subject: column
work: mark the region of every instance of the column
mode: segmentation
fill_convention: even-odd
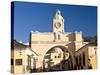
[[[83,54],[81,54],[81,69],[83,69]]]

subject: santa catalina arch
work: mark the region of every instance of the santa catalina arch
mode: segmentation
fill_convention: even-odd
[[[75,66],[78,66],[78,68],[86,68],[84,69],[88,68],[88,56],[87,58],[88,54],[87,55],[88,51],[88,47],[86,43],[84,43],[82,36],[82,32],[64,32],[64,19],[60,10],[57,9],[54,17],[53,18],[52,28],[52,32],[38,32],[40,31],[33,32],[33,30],[30,34],[30,48],[35,52],[38,54],[36,62],[36,69],[39,71],[50,71],[54,70],[52,71],[59,70],[70,70],[70,69],[72,70],[76,68]],[[84,54],[85,52],[85,56],[81,56]],[[85,60],[82,58],[85,57]],[[62,67],[65,66],[65,68]]]

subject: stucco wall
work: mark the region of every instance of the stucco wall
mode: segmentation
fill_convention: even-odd
[[[97,48],[94,46],[89,46],[88,49],[89,56],[90,62],[92,66],[93,69],[96,69],[97,67],[97,53],[96,55]]]

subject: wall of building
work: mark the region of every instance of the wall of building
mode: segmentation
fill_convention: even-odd
[[[84,47],[83,40],[82,32],[75,32],[75,51],[79,50],[83,45]]]
[[[51,45],[46,45],[47,44],[57,44],[53,42],[61,42],[61,44],[63,44],[67,45],[67,43],[69,48],[69,49],[77,51],[77,50],[83,46],[82,32],[81,34],[81,32],[69,33],[64,33],[60,34],[60,40],[53,41],[55,40],[55,36],[54,33],[48,32],[50,33],[42,33],[38,32],[35,32],[31,33],[31,42],[30,40],[31,44],[31,48],[35,50],[35,48],[37,53],[38,53],[37,48],[40,52],[40,50],[43,48],[45,47],[41,47],[45,45],[48,46],[49,46]],[[38,45],[41,49],[39,50],[38,47]],[[71,44],[68,44],[69,42]]]
[[[13,65],[11,65],[11,72],[16,74],[17,72],[17,74],[26,73],[30,73],[31,69],[35,68],[34,67],[34,60],[35,58],[30,55],[34,55],[35,57],[37,56],[33,53],[35,52],[33,52],[28,48],[24,49],[20,49],[22,50],[16,49],[14,49],[11,53],[11,59],[13,59]],[[22,64],[18,65],[18,62],[16,65],[16,59],[22,59]],[[32,57],[31,58],[30,61],[28,61],[28,56]],[[31,66],[28,66],[28,63],[31,63]]]
[[[54,41],[54,34],[49,32],[45,33],[47,32],[40,33],[42,32],[33,32],[31,35],[31,41],[35,42],[38,41],[38,42],[42,41],[40,42],[45,41]]]
[[[59,34],[58,32],[58,34],[53,32],[32,32],[30,38],[31,36],[31,42],[45,42],[43,41],[48,42],[49,41],[54,42],[55,38],[55,33],[58,38],[57,34],[58,35],[60,35],[60,40],[56,40],[59,41],[69,42],[74,41],[82,41],[82,40],[81,36],[82,38],[82,34],[78,33],[74,34],[76,33],[67,32],[69,33],[63,33]]]
[[[77,64],[78,64],[82,66],[84,70],[85,69],[88,69],[88,46],[86,45],[82,47],[82,48],[75,52],[76,65]]]
[[[25,55],[23,54],[25,54],[24,50],[20,51],[21,50],[16,50],[12,51],[12,54],[14,54],[14,56],[10,58],[12,58],[14,63],[13,64],[12,66],[13,68],[12,67],[13,73],[24,73],[24,66],[23,66],[25,63],[24,64],[25,60],[24,59]],[[16,59],[22,59],[22,64],[21,65],[17,65],[16,63]]]
[[[36,62],[37,68],[40,68],[42,64],[43,65],[42,61],[43,63],[43,58],[47,51],[51,48],[58,45],[64,46],[67,45],[68,47],[68,49],[75,51],[75,50],[80,48],[81,46],[82,48],[82,33],[77,33],[79,32],[75,33],[73,33],[67,32],[69,33],[64,33],[60,34],[60,40],[53,41],[55,40],[55,36],[53,32],[42,32],[44,33],[38,32],[32,32],[30,37],[32,38],[30,39],[31,45],[31,49],[34,50],[38,55],[39,53],[37,64]],[[80,42],[78,43],[74,42],[76,41],[81,41],[81,44]]]
[[[96,69],[97,67],[97,52],[96,54],[97,48],[94,46],[89,46],[88,49],[89,57],[90,61],[90,65],[91,64],[93,69]]]

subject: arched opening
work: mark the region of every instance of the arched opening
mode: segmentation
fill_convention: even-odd
[[[51,71],[60,71],[69,70],[73,70],[74,68],[74,63],[75,63],[73,55],[71,51],[70,50],[69,51],[67,47],[63,46],[56,46],[54,47],[49,49],[46,53],[43,60],[43,71],[48,71],[46,72]]]

